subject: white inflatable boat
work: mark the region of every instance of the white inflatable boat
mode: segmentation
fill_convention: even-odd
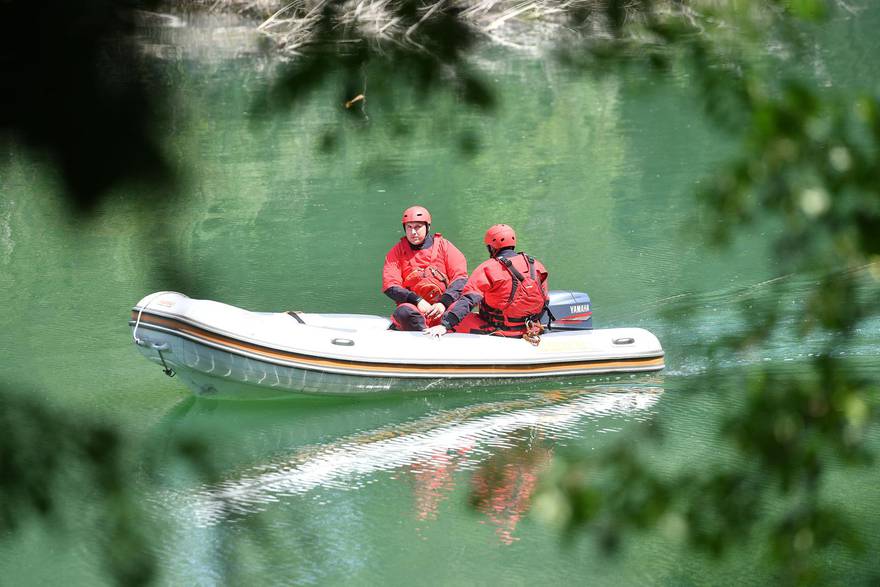
[[[623,372],[644,372],[664,369],[664,353],[656,336],[641,328],[592,329],[589,298],[580,292],[551,292],[549,327],[536,347],[522,339],[452,333],[436,339],[420,333],[389,330],[390,319],[367,315],[288,312],[271,313],[255,312],[210,300],[196,300],[175,292],[156,292],[145,297],[133,308],[129,324],[138,350],[150,360],[162,366],[167,375],[177,374],[198,395],[261,397],[300,393],[340,395],[397,390],[420,390],[490,384],[522,378],[555,378]]]

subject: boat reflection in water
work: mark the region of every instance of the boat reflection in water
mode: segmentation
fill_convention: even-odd
[[[234,478],[196,490],[185,496],[175,496],[178,505],[182,497],[197,527],[210,527],[231,518],[256,514],[284,501],[285,497],[308,494],[318,500],[323,492],[359,490],[374,482],[393,483],[405,480],[413,485],[415,518],[421,524],[438,518],[441,504],[455,491],[457,483],[470,483],[469,489],[477,507],[495,526],[498,537],[507,544],[515,540],[513,533],[520,518],[527,510],[541,470],[550,462],[553,447],[569,439],[583,442],[584,426],[592,426],[598,434],[624,422],[647,417],[662,393],[662,388],[649,385],[600,385],[574,390],[537,392],[520,398],[474,404],[442,410],[407,422],[384,425],[369,431],[352,434],[327,443],[297,447],[283,459],[247,469]]]

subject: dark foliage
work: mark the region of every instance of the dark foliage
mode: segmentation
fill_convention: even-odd
[[[158,571],[151,544],[153,527],[140,500],[141,481],[157,481],[156,472],[167,459],[178,460],[189,465],[207,481],[216,478],[204,446],[196,438],[181,438],[168,447],[162,442],[137,450],[127,442],[124,434],[117,426],[49,407],[43,400],[34,399],[34,389],[27,396],[20,387],[15,391],[0,386],[0,429],[4,430],[0,450],[0,538],[8,540],[29,521],[35,518],[60,533],[72,532],[73,518],[90,518],[90,511],[96,511],[94,532],[104,550],[108,574],[120,585],[144,585],[154,583]],[[141,464],[139,471],[132,471],[129,462]],[[77,487],[71,504],[69,487]],[[138,455],[131,454],[134,450],[145,451]]]
[[[835,353],[847,334],[877,311],[876,285],[866,284],[860,271],[880,255],[880,103],[876,95],[838,96],[819,91],[809,78],[777,75],[755,68],[748,55],[773,40],[797,54],[802,45],[798,26],[827,16],[834,5],[822,0],[755,2],[747,13],[698,14],[688,2],[610,1],[572,6],[570,16],[574,29],[603,31],[559,52],[563,63],[594,73],[634,65],[662,75],[675,67],[687,67],[709,116],[742,142],[739,156],[720,169],[702,196],[717,216],[711,225],[720,244],[756,218],[772,218],[783,225],[777,245],[781,268],[817,274],[816,285],[806,296],[797,334],[822,333],[826,342],[819,355],[798,374],[756,367],[730,388],[719,387],[711,372],[693,379],[693,387],[745,398],[744,408],[730,417],[721,434],[747,465],[718,464],[669,476],[654,472],[631,447],[622,445],[601,456],[569,455],[549,478],[547,494],[558,500],[568,532],[592,528],[602,546],[610,552],[622,545],[627,530],[675,526],[694,548],[719,556],[747,540],[762,539],[782,582],[821,583],[822,550],[833,544],[860,552],[845,516],[822,497],[823,482],[831,465],[871,466],[875,457],[865,442],[866,429],[876,421],[876,382]],[[163,137],[157,135],[166,89],[150,81],[149,64],[131,41],[141,11],[155,3],[102,0],[83,4],[0,2],[4,105],[0,114],[0,141],[30,147],[58,170],[73,212],[92,212],[111,191],[130,182],[150,181],[171,187],[174,174],[162,153]],[[123,470],[124,435],[111,425],[82,422],[0,388],[0,533],[8,537],[28,516],[50,521],[60,517],[56,496],[66,458],[86,463],[83,477],[100,497],[106,522],[108,562],[118,583],[143,585],[155,577],[155,565],[144,546],[128,472]],[[368,70],[385,84],[400,84],[422,92],[453,91],[467,103],[488,110],[496,103],[493,91],[465,63],[477,39],[450,2],[427,14],[427,4],[404,0],[393,8],[412,35],[410,45],[376,47],[365,41],[337,47],[343,31],[331,25],[340,4],[327,4],[310,51],[284,68],[258,106],[260,116],[292,106],[329,79],[339,81],[341,104],[364,92]],[[714,359],[759,346],[780,330],[785,314],[774,300],[746,313],[756,327],[719,342],[710,354]],[[180,452],[209,474],[197,443],[180,446]],[[464,136],[463,149],[476,149],[476,137]],[[335,139],[329,134],[322,147],[332,150]],[[383,91],[371,84],[368,99]],[[772,515],[765,511],[771,500],[778,505]]]
[[[72,211],[77,214],[91,212],[111,190],[134,181],[166,186],[172,183],[174,172],[162,152],[162,138],[157,132],[166,88],[155,86],[143,72],[148,66],[132,39],[139,9],[150,9],[156,2],[99,0],[82,3],[55,1],[36,3],[13,0],[0,2],[0,56],[3,74],[2,81],[3,106],[0,110],[0,141],[27,146],[58,170]]]

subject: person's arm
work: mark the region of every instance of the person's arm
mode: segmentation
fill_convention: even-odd
[[[485,263],[477,267],[468,279],[462,291],[462,295],[447,311],[441,319],[441,324],[448,329],[451,329],[461,322],[474,306],[478,305],[482,301],[484,292],[491,289],[492,283],[486,270]]]
[[[467,281],[467,263],[463,254],[450,242],[446,240],[446,248],[445,269],[450,282],[439,301],[447,309],[451,307],[455,301],[461,297],[461,293]]]
[[[447,309],[453,305],[461,296],[461,292],[467,280],[466,276],[450,282],[445,291],[438,301]]]
[[[441,316],[440,324],[424,330],[426,334],[438,337],[445,334],[453,329],[469,313],[474,305],[478,304],[482,300],[482,296],[475,292],[464,294]]]
[[[383,293],[398,304],[405,303],[411,303],[418,306],[423,299],[419,295],[404,287],[399,263],[400,255],[400,247],[398,243],[388,253],[385,258],[382,274],[382,287]]]
[[[476,292],[472,292],[461,296],[444,314],[441,319],[441,324],[450,330],[460,323],[473,307],[479,304],[483,296]]]
[[[419,301],[424,300],[414,292],[401,286],[392,286],[382,292],[398,304],[405,303],[411,303],[417,306]]]
[[[536,261],[536,271],[538,278],[542,285],[543,290],[545,299],[549,298],[549,289],[547,280],[549,275],[545,267],[538,261]]]
[[[483,297],[482,292],[491,288],[491,283],[483,265],[480,265],[468,279],[462,291],[462,295],[442,316],[439,324],[426,330],[426,334],[439,337],[451,330],[462,321],[475,305],[479,304]]]

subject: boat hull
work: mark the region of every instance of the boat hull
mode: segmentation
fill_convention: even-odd
[[[457,334],[450,334],[437,341],[419,333],[387,331],[387,319],[371,316],[312,314],[255,313],[215,302],[194,300],[173,292],[161,292],[143,299],[134,309],[129,323],[140,353],[169,372],[175,372],[196,394],[221,397],[276,397],[294,393],[346,395],[396,391],[418,391],[499,384],[513,380],[656,371],[664,367],[663,351],[655,337],[643,329],[613,329],[545,334],[537,348],[520,339]]]

